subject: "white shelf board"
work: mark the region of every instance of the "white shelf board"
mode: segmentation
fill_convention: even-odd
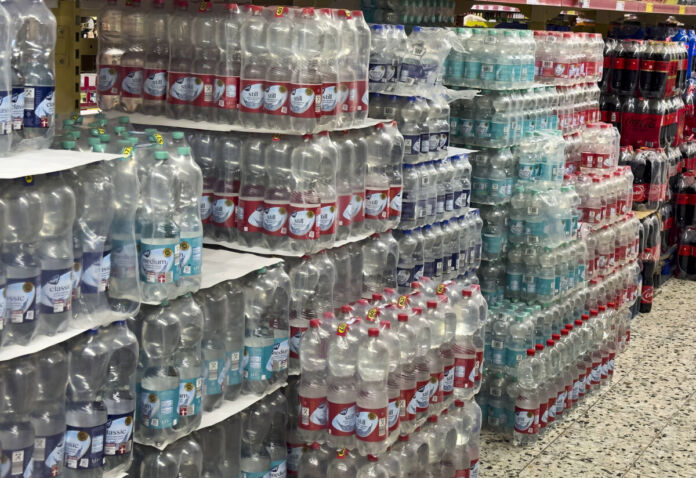
[[[310,253],[287,251],[272,250],[262,247],[248,247],[237,243],[225,242],[218,242],[208,238],[204,238],[203,243],[207,245],[215,245],[229,249],[254,254],[277,257],[301,257]],[[370,232],[350,237],[346,240],[336,241],[333,245],[323,248],[327,250],[340,247],[347,244],[361,241],[371,236],[374,233]]]
[[[128,476],[128,472],[121,472],[105,471],[103,474],[103,478],[124,478]]]
[[[67,330],[58,334],[51,336],[37,336],[27,346],[15,345],[3,346],[0,350],[0,362],[9,360],[26,355],[33,354],[53,346],[64,342],[90,329],[108,325],[115,321],[126,320],[126,316],[108,311],[98,317],[90,320],[84,318],[72,320]]]
[[[104,153],[91,153],[62,150],[44,149],[31,151],[22,152],[5,157],[0,157],[0,179],[11,179],[43,174],[67,170],[80,166],[101,161],[116,159],[121,156]]]
[[[466,148],[452,146],[448,146],[447,155],[447,157],[451,157],[457,155],[465,155],[477,152],[479,150],[474,150]]]
[[[153,127],[159,126],[164,127],[210,131],[227,132],[238,132],[275,134],[296,135],[311,134],[311,132],[305,132],[281,131],[273,129],[261,128],[250,128],[239,125],[233,125],[221,123],[205,122],[201,122],[185,119],[174,119],[164,116],[147,115],[140,113],[125,113],[117,111],[109,111],[105,112],[107,119],[111,120],[124,116],[128,116],[131,123]],[[369,119],[358,125],[353,125],[349,127],[339,127],[328,131],[341,131],[349,129],[359,129],[374,126],[379,123],[392,120],[367,118]],[[326,129],[318,128],[316,132],[324,131]]]
[[[259,269],[277,264],[282,263],[282,259],[274,257],[267,257],[246,253],[240,253],[222,249],[203,248],[203,255],[202,276],[201,289],[205,289],[213,286],[219,283],[240,278]]]

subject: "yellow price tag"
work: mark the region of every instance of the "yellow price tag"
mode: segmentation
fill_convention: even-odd
[[[157,132],[154,136],[156,141],[159,146],[163,145],[164,141],[162,135],[158,133]]]
[[[29,175],[31,176],[25,176],[25,178],[24,179],[26,184],[32,184],[33,182],[33,176]]]
[[[646,13],[652,13],[653,11],[653,4],[651,3],[647,3],[646,6]]]
[[[408,297],[407,295],[403,295],[399,297],[397,304],[398,307],[403,309],[404,308],[405,308],[408,303]]]
[[[78,117],[78,115],[77,114],[73,114],[71,117],[71,118],[73,121],[77,121]]]
[[[378,314],[378,312],[376,308],[372,308],[368,311],[367,316],[367,320],[372,322],[373,320],[374,322]]]
[[[440,295],[444,293],[445,291],[445,285],[443,284],[439,284],[436,289],[436,294]]]
[[[683,15],[686,13],[686,10],[684,5],[680,5],[678,14]]]
[[[125,147],[122,153],[124,158],[129,158],[132,152],[132,147]]]
[[[100,135],[101,135],[105,134],[105,130],[101,128],[99,128],[98,131]]]

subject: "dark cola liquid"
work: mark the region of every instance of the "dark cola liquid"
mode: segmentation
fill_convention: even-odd
[[[640,67],[640,60],[639,56],[642,49],[642,41],[634,40],[624,40],[618,45],[613,54],[611,80],[612,91],[620,95],[628,96],[633,94],[636,90],[638,83]]]
[[[666,94],[670,71],[671,64],[668,50],[665,45],[661,42],[650,41],[640,53],[639,91],[642,96],[648,98],[664,98]]]
[[[681,233],[679,238],[678,257],[679,277],[685,279],[696,279],[696,228],[692,227],[686,227]]]

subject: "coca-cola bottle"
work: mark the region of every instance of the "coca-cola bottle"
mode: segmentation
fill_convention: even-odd
[[[612,93],[605,93],[601,95],[600,99],[601,121],[605,123],[611,123],[621,132],[621,121],[622,99],[620,96]]]
[[[652,306],[653,295],[654,289],[654,277],[656,270],[656,265],[659,258],[659,244],[660,224],[655,214],[646,217],[643,221],[644,225],[645,243],[645,247],[643,253],[643,282],[640,305],[640,313],[650,313]]]
[[[677,181],[676,191],[676,203],[675,218],[678,228],[682,229],[687,227],[696,225],[694,222],[694,213],[696,209],[696,179],[692,171],[687,171],[680,175]]]
[[[688,227],[682,231],[679,237],[678,258],[678,276],[683,279],[693,280],[696,279],[696,227]]]
[[[633,95],[638,83],[640,61],[639,56],[642,46],[642,41],[638,40],[623,40],[614,51],[612,65],[613,69],[611,78],[612,90],[618,94],[628,96]]]
[[[639,210],[644,208],[644,204],[647,199],[647,190],[649,183],[649,177],[646,183],[647,155],[645,151],[637,151],[635,155],[632,156],[630,164],[631,170],[634,177],[633,192],[633,202],[634,208]]]
[[[611,79],[613,71],[613,60],[618,43],[613,39],[609,39],[605,42],[604,51],[604,56],[602,76],[599,85],[602,92],[612,92],[611,83]]]

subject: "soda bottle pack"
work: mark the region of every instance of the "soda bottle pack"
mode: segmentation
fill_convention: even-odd
[[[361,124],[368,115],[368,75],[370,32],[361,11],[304,8],[270,7],[202,2],[150,0],[146,2],[110,0],[100,19],[100,30],[108,33],[100,38],[98,60],[98,102],[101,109],[158,115],[275,131],[306,133]]]
[[[533,35],[536,46],[535,53],[534,76],[537,81],[555,85],[573,85],[586,82],[595,83],[603,79],[605,63],[603,59],[604,43],[600,33],[580,33],[548,31],[534,31]]]
[[[378,23],[435,26],[448,26],[454,24],[455,16],[455,1],[413,0],[400,1],[390,0],[386,1],[362,0],[361,7],[369,23]]]
[[[55,113],[55,49],[57,24],[55,17],[42,0],[23,1],[19,0],[6,0],[0,7],[0,23],[2,30],[0,37],[0,157],[8,155],[11,151],[16,152],[48,148],[53,138],[55,129],[54,119]]]

